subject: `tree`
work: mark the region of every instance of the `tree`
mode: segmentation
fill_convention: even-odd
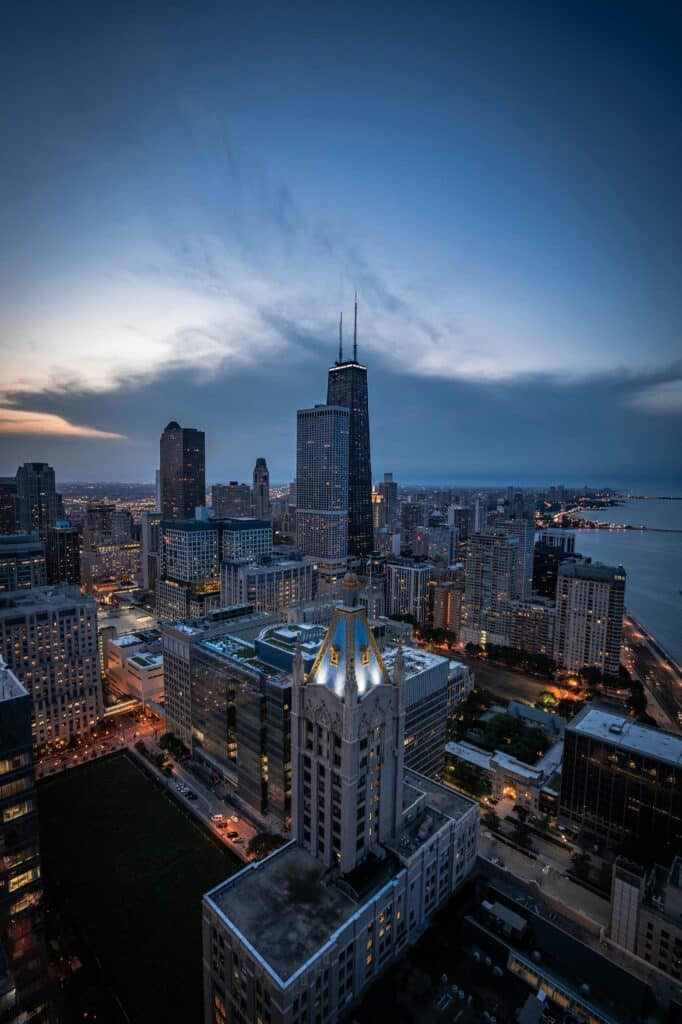
[[[253,837],[249,842],[247,846],[247,852],[250,857],[259,860],[267,856],[282,845],[284,841],[283,837],[270,833],[262,833]]]
[[[525,823],[517,822],[514,826],[510,839],[519,846],[526,848],[530,848],[532,845],[530,829]]]
[[[589,875],[591,859],[589,854],[582,852],[577,852],[572,855],[571,860],[571,873],[577,878],[584,881],[588,879]]]
[[[500,827],[500,819],[497,813],[493,809],[488,809],[483,816],[483,824],[492,831],[498,831]]]

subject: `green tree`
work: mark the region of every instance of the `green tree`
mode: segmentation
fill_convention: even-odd
[[[282,845],[284,841],[283,837],[270,833],[262,833],[253,837],[249,842],[247,846],[247,852],[249,856],[259,860],[267,856]]]
[[[588,880],[590,869],[591,859],[589,854],[582,852],[577,852],[572,855],[571,860],[571,873],[577,878],[584,881]]]
[[[498,831],[500,827],[500,819],[498,814],[492,809],[488,809],[483,816],[483,822],[486,827],[493,831]]]

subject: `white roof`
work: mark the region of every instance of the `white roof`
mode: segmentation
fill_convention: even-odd
[[[568,724],[569,730],[606,742],[617,748],[638,753],[682,768],[682,737],[637,723],[631,719],[602,707],[589,707]]]

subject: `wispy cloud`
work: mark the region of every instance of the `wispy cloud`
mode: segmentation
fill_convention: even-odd
[[[637,392],[630,397],[630,404],[646,412],[662,414],[682,413],[682,378],[660,381]]]
[[[0,435],[12,435],[92,438],[108,440],[126,440],[126,435],[118,433],[104,431],[91,427],[72,423],[63,417],[58,415],[37,411],[0,407]]]

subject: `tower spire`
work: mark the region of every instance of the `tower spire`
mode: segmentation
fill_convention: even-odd
[[[343,361],[342,344],[342,312],[340,313],[339,328],[339,355],[338,360],[340,364]]]
[[[353,354],[353,361],[357,363],[357,289],[355,292],[354,315],[354,331]]]

